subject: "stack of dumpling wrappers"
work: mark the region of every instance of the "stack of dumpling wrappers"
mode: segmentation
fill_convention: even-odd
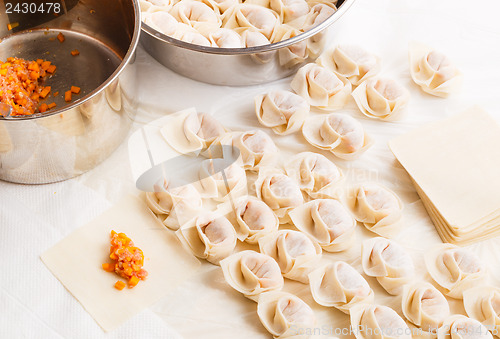
[[[388,144],[396,157],[409,174],[423,203],[435,225],[438,232],[443,241],[462,245],[487,239],[500,235],[500,127],[492,117],[480,108],[475,107],[465,112],[439,122],[433,123],[396,138]]]

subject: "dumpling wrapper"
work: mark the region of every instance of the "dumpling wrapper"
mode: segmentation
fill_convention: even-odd
[[[355,229],[357,225],[356,221],[346,208],[338,201],[333,199],[316,199],[294,209],[289,214],[293,224],[298,230],[303,232],[314,238],[325,251],[332,252],[337,252],[344,251],[352,245],[355,237]]]
[[[279,27],[280,21],[277,13],[267,8],[258,5],[241,3],[236,5],[224,13],[223,18],[223,27],[232,29],[241,27],[244,28],[251,28],[263,34],[268,39],[272,41],[277,28]]]
[[[309,52],[307,40],[303,40],[295,43],[289,46],[278,50],[278,58],[280,66],[287,68],[292,68],[299,64],[304,63],[309,57]],[[301,34],[301,31],[293,27],[286,24],[281,24],[277,29],[274,38],[273,42],[278,42],[286,40],[292,38]]]
[[[468,316],[479,321],[492,332],[495,336],[500,337],[500,288],[489,286],[478,286],[466,290],[463,294],[463,303]]]
[[[462,315],[451,315],[450,317],[446,318],[441,327],[437,331],[437,339],[444,339],[448,338],[459,339],[493,339],[492,335],[485,326],[478,321],[467,317]]]
[[[391,308],[386,306],[361,304],[353,307],[350,311],[351,327],[355,329],[354,334],[357,339],[411,339],[412,337],[410,329],[403,319]]]
[[[391,295],[399,295],[402,291],[404,286],[411,281],[415,274],[415,267],[412,259],[408,253],[400,245],[393,241],[382,237],[376,237],[371,239],[365,240],[362,244],[362,252],[361,257],[363,269],[366,275],[376,278],[383,288]]]
[[[213,46],[221,48],[244,48],[244,42],[242,38],[238,33],[233,30],[225,28],[218,28],[215,30],[211,30],[208,35],[209,39]]]
[[[41,255],[41,259],[47,267],[64,286],[82,305],[105,331],[110,331],[172,291],[183,282],[196,273],[200,265],[198,260],[183,250],[175,236],[162,225],[143,202],[136,197],[128,196],[114,206],[86,225],[78,229]],[[103,271],[101,264],[108,260],[110,231],[114,230],[127,234],[144,253],[146,259],[144,267],[149,273],[147,279],[131,290],[119,291],[112,287],[119,278],[116,274]]]
[[[374,293],[363,276],[350,265],[342,261],[336,261],[336,262],[319,268],[309,273],[309,282],[312,295],[315,301],[322,306],[330,307],[334,307],[347,314],[349,314],[351,308],[360,304],[369,304],[373,302],[374,298]]]
[[[173,36],[178,28],[178,21],[171,15],[168,12],[160,11],[159,12],[147,13],[143,13],[143,22],[159,32],[169,36]]]
[[[308,13],[310,9],[308,3],[304,0],[269,0],[270,8],[277,12],[279,15],[282,23],[288,23],[294,21],[301,21],[300,18],[305,18]]]
[[[215,29],[222,26],[222,20],[217,8],[212,8],[206,4],[200,1],[187,0],[183,0],[176,3],[169,12],[178,22],[188,25],[196,29],[206,30],[209,29]]]
[[[208,38],[207,38],[196,29],[186,24],[182,23],[178,23],[176,30],[172,36],[174,38],[180,40],[184,42],[189,43],[200,46],[212,47],[212,45]]]

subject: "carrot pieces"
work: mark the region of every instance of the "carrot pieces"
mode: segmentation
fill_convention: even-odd
[[[57,106],[55,102],[51,102],[53,103],[48,104],[48,109],[51,109]]]
[[[41,69],[44,69],[42,70],[47,71],[51,64],[51,62],[49,61],[43,61],[41,65],[40,64]]]
[[[72,94],[70,90],[68,91],[66,91],[64,97],[66,102],[70,102],[72,99]]]
[[[57,38],[61,43],[65,41],[65,36],[61,33],[60,32],[57,36]]]
[[[74,49],[76,50],[71,51],[71,55],[73,56],[76,56],[80,54],[79,50],[78,49]]]
[[[41,98],[46,98],[48,94],[49,94],[51,90],[51,86],[45,86],[40,93],[41,94],[39,94]]]
[[[125,288],[126,284],[122,281],[117,281],[114,286],[115,288],[119,290],[123,290]]]
[[[46,112],[48,108],[48,105],[44,103],[40,105],[39,110],[42,113]]]
[[[46,70],[47,73],[53,74],[55,72],[56,68],[56,66],[54,65],[50,65]]]
[[[81,90],[80,87],[75,86],[71,86],[71,87],[70,91],[75,94],[79,94]]]

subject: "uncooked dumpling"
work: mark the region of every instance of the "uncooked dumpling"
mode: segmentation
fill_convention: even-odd
[[[410,329],[402,318],[392,309],[386,306],[378,305],[363,305],[363,304],[352,307],[350,312],[351,326],[354,330],[354,334],[357,339],[411,339],[412,337]]]
[[[299,69],[296,74],[291,83],[291,88],[298,94],[308,101],[311,106],[324,110],[331,111],[339,109],[345,106],[350,96],[352,89],[351,83],[346,78],[337,76],[335,73],[314,63],[309,63]]]
[[[314,329],[316,322],[316,318],[312,309],[302,300],[296,296],[285,292],[269,292],[263,294],[259,297],[257,313],[262,324],[273,336],[276,339],[294,338],[298,339],[300,338],[305,339],[310,337],[307,335],[298,335],[299,329]]]
[[[174,38],[180,40],[184,42],[193,44],[201,46],[211,47],[212,46],[210,41],[196,29],[186,24],[182,23],[178,23],[176,30],[172,36]]]
[[[226,282],[233,288],[247,297],[255,301],[261,293],[266,292],[280,290],[285,284],[278,265],[274,259],[266,255],[254,251],[246,250],[234,254],[221,261],[220,263]]]
[[[350,310],[353,306],[361,304],[372,303],[374,299],[374,293],[367,282],[360,273],[356,271],[353,267],[346,263],[341,261],[336,262],[319,268],[309,274],[309,282],[312,295],[315,301],[322,306],[330,307],[334,307],[349,315]]]
[[[410,45],[409,59],[410,57],[410,69],[412,78],[416,84],[420,86],[422,90],[434,96],[445,97],[458,90],[462,82],[462,74],[450,60],[447,56],[428,47],[422,44],[414,43]]]
[[[426,332],[434,333],[442,324],[445,318],[447,318],[450,314],[450,309],[447,301],[440,291],[435,288],[432,284],[425,282],[417,282],[404,287],[402,298],[402,307],[403,313],[408,320]]]
[[[425,263],[430,275],[436,283],[444,289],[447,296],[458,299],[462,299],[464,291],[470,288],[486,283],[486,269],[478,257],[473,253],[463,248],[450,244],[442,244],[426,254],[425,259]]]
[[[383,120],[392,121],[398,119],[406,111],[409,99],[409,92],[401,85],[397,82],[391,79],[379,78],[374,78],[366,81],[361,84],[353,91],[352,95],[358,107],[363,114],[368,117]]]
[[[317,63],[322,66],[332,71],[340,76],[347,78],[354,86],[360,85],[364,81],[376,75],[380,70],[380,62],[378,57],[369,53],[360,47],[353,45],[339,45],[336,47],[326,51],[318,58]]]
[[[298,183],[300,188],[312,198],[334,198],[338,197],[339,189],[340,185],[344,178],[340,169],[326,157],[318,153],[308,152],[302,152],[292,157],[285,165],[285,170],[288,176]]]
[[[332,252],[337,252],[342,251],[348,248],[352,245],[354,238],[354,233],[356,225],[356,221],[345,207],[339,201],[332,199],[316,199],[296,208],[289,213],[291,219],[296,228],[314,238],[325,251]]]
[[[309,12],[309,7],[308,3],[304,0],[270,0],[270,8],[277,12],[280,16],[282,23],[288,23],[295,20],[306,16]]]
[[[139,1],[140,7],[140,9],[142,13],[142,17],[143,21],[148,15],[149,14],[159,12],[165,12],[169,10],[170,10],[173,5],[174,1],[168,0],[141,0]]]
[[[307,31],[322,23],[323,22],[336,12],[336,8],[333,1],[326,1],[322,3],[320,2],[313,5],[310,9],[303,22],[301,22],[301,27],[302,31]],[[311,0],[307,2],[311,5]]]
[[[384,237],[390,237],[399,232],[401,224],[403,204],[399,198],[395,193],[383,186],[373,183],[366,183],[354,187],[348,194],[346,201],[348,206],[354,214],[355,218],[360,222],[362,222],[367,229]]]
[[[225,12],[223,18],[223,27],[232,29],[241,27],[244,28],[251,28],[263,34],[268,39],[272,41],[277,28],[279,27],[280,21],[278,15],[273,11],[267,8],[257,5],[241,3],[235,6]]]
[[[401,293],[404,285],[410,282],[414,276],[415,270],[412,258],[408,254],[400,245],[393,241],[381,237],[377,237],[363,241],[362,248],[362,252],[361,256],[363,269],[366,275],[376,278],[383,288],[391,295],[397,295]]]
[[[282,90],[274,90],[264,95],[260,95],[255,98],[255,107],[257,118],[261,124],[272,129],[276,134],[285,135],[293,133],[301,129],[304,122],[310,110],[310,107],[306,100],[298,95],[288,91]]]
[[[196,29],[201,29],[205,30],[210,28],[214,29],[222,26],[222,21],[218,12],[209,6],[200,1],[182,0],[175,4],[170,11],[170,13],[178,22],[186,24]]]
[[[219,261],[229,256],[233,251],[236,245],[237,239],[236,233],[233,226],[226,217],[217,215],[212,213],[207,213],[194,219],[190,222],[182,226],[176,233],[176,234],[186,248],[190,249],[193,254],[197,257],[208,261],[218,265]]]
[[[219,28],[211,32],[208,35],[212,45],[221,48],[244,48],[244,42],[241,36],[233,30],[225,28]]]
[[[260,171],[257,179],[255,183],[256,194],[258,198],[265,202],[276,214],[280,220],[280,223],[285,223],[289,221],[288,212],[292,209],[300,205],[304,202],[302,193],[296,182],[285,174],[277,170],[269,170],[265,169]]]
[[[312,145],[318,148],[331,151],[336,156],[343,159],[350,160],[357,158],[367,150],[373,143],[370,136],[365,132],[361,123],[349,115],[336,113],[332,113],[328,115],[321,115],[308,118],[303,125],[302,132],[305,139]]]
[[[463,294],[463,298],[464,306],[468,316],[479,321],[495,335],[500,338],[500,288],[489,286],[479,286],[466,290]]]
[[[311,238],[300,232],[289,230],[281,230],[260,239],[259,240],[259,247],[261,252],[270,256],[278,262],[284,277],[304,283],[308,283],[308,275],[316,266],[321,257],[322,251],[321,247]]]
[[[240,2],[237,0],[201,0],[202,2],[206,4],[211,8],[213,8],[217,13],[217,9],[221,14],[223,13],[227,10],[238,4]]]
[[[302,64],[308,59],[309,55],[308,45],[306,40],[299,41],[289,46],[282,48],[278,49],[278,58],[280,66],[287,68],[293,68],[298,64]],[[273,42],[278,42],[290,39],[301,34],[301,31],[287,24],[282,24],[277,30]]]
[[[151,27],[156,30],[166,35],[172,36],[176,32],[178,25],[178,21],[172,16],[168,13],[163,11],[157,11],[159,12],[147,13],[143,13],[143,22]]]
[[[239,226],[239,233],[242,234],[241,239],[239,239],[251,244],[256,244],[260,238],[277,231],[279,226],[279,220],[270,207],[260,200],[252,197],[244,197],[235,203],[236,213],[236,219]]]
[[[437,331],[437,339],[446,339],[450,338],[455,339],[493,339],[493,337],[486,327],[478,321],[467,317],[462,315],[453,315],[444,320],[443,324]]]
[[[218,201],[224,201],[230,198],[235,199],[248,194],[246,171],[236,162],[233,163],[226,167],[225,166],[225,159],[207,159],[202,162],[199,173],[199,183],[201,187],[200,190],[205,197],[212,198]],[[218,170],[224,166],[220,171]]]

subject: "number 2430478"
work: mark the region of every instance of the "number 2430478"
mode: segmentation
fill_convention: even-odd
[[[34,3],[25,2],[21,3],[14,4],[10,3],[5,3],[6,10],[6,14],[10,14],[14,13],[18,14],[53,13],[57,13],[57,14],[61,12],[61,4],[59,3],[43,2],[38,4]]]

